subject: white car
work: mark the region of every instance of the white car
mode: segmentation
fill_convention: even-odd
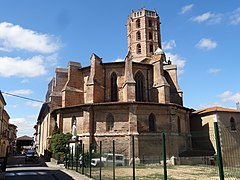
[[[104,166],[112,166],[113,164],[113,154],[111,153],[107,153],[103,154],[103,157],[101,157],[101,165],[100,162],[100,158],[93,158],[91,161],[91,165],[94,167],[101,166],[99,165]],[[124,166],[125,164],[125,156],[121,154],[115,154],[115,165],[118,166]]]

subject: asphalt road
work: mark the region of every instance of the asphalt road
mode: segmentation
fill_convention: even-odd
[[[52,167],[48,167],[45,163],[41,158],[37,158],[33,161],[29,161],[25,162],[25,157],[23,156],[13,156],[8,158],[7,168],[5,174],[5,179],[8,180],[72,180],[73,178],[67,174],[61,171],[57,168]]]

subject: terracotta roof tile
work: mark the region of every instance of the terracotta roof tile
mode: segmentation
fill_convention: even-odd
[[[194,111],[193,114],[202,114],[214,112],[231,112],[240,113],[240,110],[233,109],[217,106],[213,106],[215,107],[204,108],[206,109],[198,110]]]

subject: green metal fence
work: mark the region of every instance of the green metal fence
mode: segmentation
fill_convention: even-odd
[[[198,132],[192,132],[190,137],[193,145],[189,157],[187,153],[182,157],[169,157],[167,156],[169,149],[168,145],[171,134],[162,132],[161,136],[156,137],[155,141],[159,142],[161,146],[160,154],[153,159],[146,156],[142,157],[137,157],[135,152],[136,137],[132,136],[130,138],[130,149],[126,150],[131,152],[129,157],[123,157],[119,150],[123,151],[121,142],[114,138],[111,142],[100,141],[98,151],[92,146],[86,149],[86,145],[80,143],[73,146],[67,145],[65,155],[65,167],[78,172],[94,179],[118,179],[122,180],[135,179],[202,179],[240,179],[240,164],[239,138],[239,130],[237,129],[233,132],[229,132],[229,130],[221,128],[221,124],[215,123],[214,128],[208,129],[208,133]],[[85,150],[89,148],[89,152]]]

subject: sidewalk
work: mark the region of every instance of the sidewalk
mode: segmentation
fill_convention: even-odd
[[[45,163],[48,167],[55,168],[67,174],[73,178],[75,180],[91,180],[91,178],[89,178],[75,171],[67,169],[62,165],[53,163],[54,162],[45,162]]]

